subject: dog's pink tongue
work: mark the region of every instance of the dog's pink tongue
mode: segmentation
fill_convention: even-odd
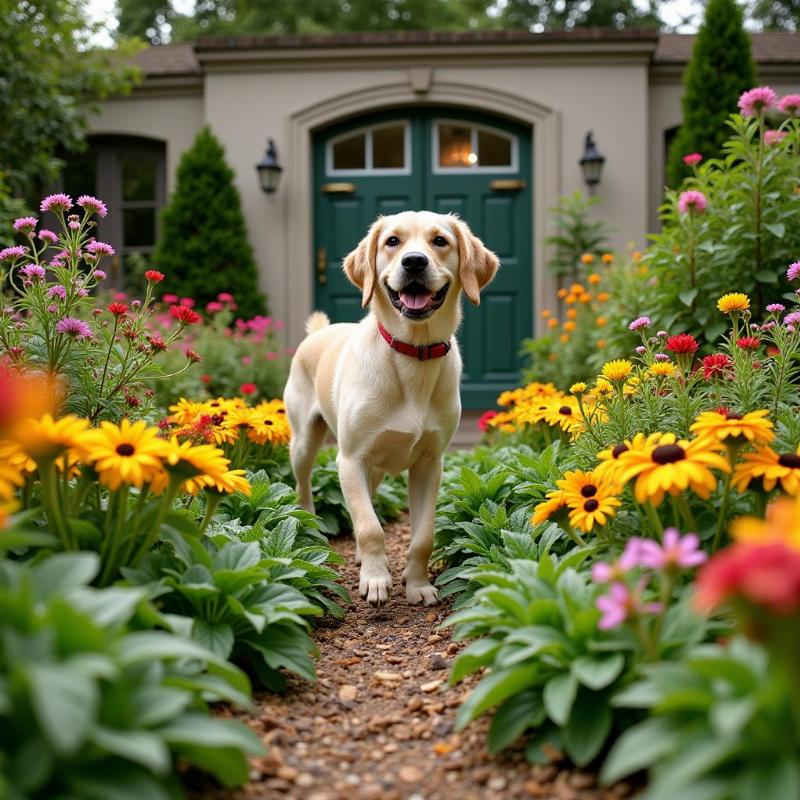
[[[431,294],[413,294],[401,293],[400,297],[403,304],[408,308],[415,310],[421,310],[428,304],[431,298]]]

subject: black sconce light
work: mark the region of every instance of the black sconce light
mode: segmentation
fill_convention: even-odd
[[[585,182],[589,188],[590,195],[592,194],[595,187],[599,184],[603,167],[606,159],[597,149],[596,144],[593,138],[593,132],[588,130],[585,139],[584,151],[579,163],[583,172]]]
[[[269,138],[267,144],[267,148],[264,156],[260,162],[256,165],[260,185],[263,191],[268,194],[274,193],[278,188],[283,169],[278,161],[278,156],[276,146],[273,139]]]

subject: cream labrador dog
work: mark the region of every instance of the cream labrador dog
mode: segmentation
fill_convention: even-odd
[[[293,359],[284,397],[292,433],[290,453],[300,504],[313,513],[310,477],[317,452],[329,429],[338,441],[337,463],[343,495],[354,525],[357,563],[361,563],[359,592],[372,606],[387,602],[392,584],[384,543],[384,534],[371,498],[385,474],[408,470],[409,502],[412,536],[403,575],[408,603],[434,605],[438,596],[428,577],[428,562],[432,550],[436,501],[441,479],[443,454],[457,427],[461,413],[459,390],[462,362],[454,335],[461,321],[460,292],[478,306],[481,289],[493,278],[500,262],[457,216],[408,211],[379,219],[343,264],[348,279],[362,291],[362,306],[371,312],[357,324],[331,324],[325,314],[316,311],[306,323],[307,337],[300,345]]]

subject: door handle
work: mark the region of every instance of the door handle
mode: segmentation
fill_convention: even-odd
[[[324,194],[353,194],[356,192],[357,188],[354,183],[342,182],[325,183],[321,187],[321,192]]]
[[[497,179],[490,182],[490,187],[492,191],[522,191],[526,186],[526,181],[519,179]]]
[[[327,281],[327,276],[326,274],[328,261],[326,248],[324,246],[320,246],[317,251],[317,255],[316,264],[318,276],[318,282],[324,285]]]

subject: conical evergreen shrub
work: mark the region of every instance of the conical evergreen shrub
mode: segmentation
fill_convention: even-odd
[[[197,136],[192,146],[183,155],[178,167],[175,191],[168,206],[162,212],[161,234],[153,259],[154,265],[168,276],[164,285],[166,291],[195,299],[199,306],[216,299],[219,292],[229,292],[234,295],[240,317],[248,318],[265,312],[265,298],[257,289],[257,270],[252,249],[249,243],[239,194],[234,184],[234,173],[226,161],[223,147],[207,126]]]
[[[737,102],[740,94],[756,84],[756,70],[752,59],[750,38],[744,29],[742,9],[735,0],[709,0],[704,19],[696,38],[691,59],[684,74],[684,93],[682,98],[683,122],[669,149],[666,172],[667,184],[672,187],[678,186],[690,170],[683,162],[683,156],[699,151],[705,159],[719,156],[724,142],[730,137],[730,130],[725,123],[729,115],[737,110]]]

